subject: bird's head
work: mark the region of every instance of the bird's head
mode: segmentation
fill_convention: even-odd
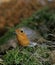
[[[16,35],[21,35],[22,37],[24,33],[25,34],[23,30],[19,29],[16,29],[15,31]]]

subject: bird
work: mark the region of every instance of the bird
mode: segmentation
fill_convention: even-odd
[[[28,27],[20,27],[22,28],[18,28],[15,30],[16,36],[18,43],[19,45],[20,43],[20,45],[25,47],[26,46],[33,47],[37,45],[38,45],[37,40],[40,41],[38,39],[42,38],[38,31],[36,33],[36,31],[31,29]],[[42,42],[44,39],[41,39]]]

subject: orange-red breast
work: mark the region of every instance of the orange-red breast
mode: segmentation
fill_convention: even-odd
[[[30,42],[27,36],[22,30],[18,29],[14,30],[16,31],[17,39],[19,44],[23,46],[28,46]]]

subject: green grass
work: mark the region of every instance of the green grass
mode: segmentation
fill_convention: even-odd
[[[46,62],[46,58],[49,64],[50,63],[48,59],[50,55],[49,55],[48,51],[49,53],[49,51],[46,46],[42,47],[44,46],[39,46],[37,47],[32,48],[26,47],[27,48],[22,47],[24,48],[20,47],[19,49],[19,47],[15,49],[13,49],[9,51],[7,51],[6,55],[3,56],[4,64],[7,65],[11,65],[15,64],[18,65],[16,64],[27,65],[44,65],[42,64]]]

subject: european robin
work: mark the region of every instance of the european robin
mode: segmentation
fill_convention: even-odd
[[[19,44],[23,46],[28,46],[32,47],[37,45],[37,41],[40,41],[37,39],[40,39],[40,37],[42,42],[42,38],[40,35],[38,31],[37,32],[27,27],[23,27],[15,30],[17,38]]]

